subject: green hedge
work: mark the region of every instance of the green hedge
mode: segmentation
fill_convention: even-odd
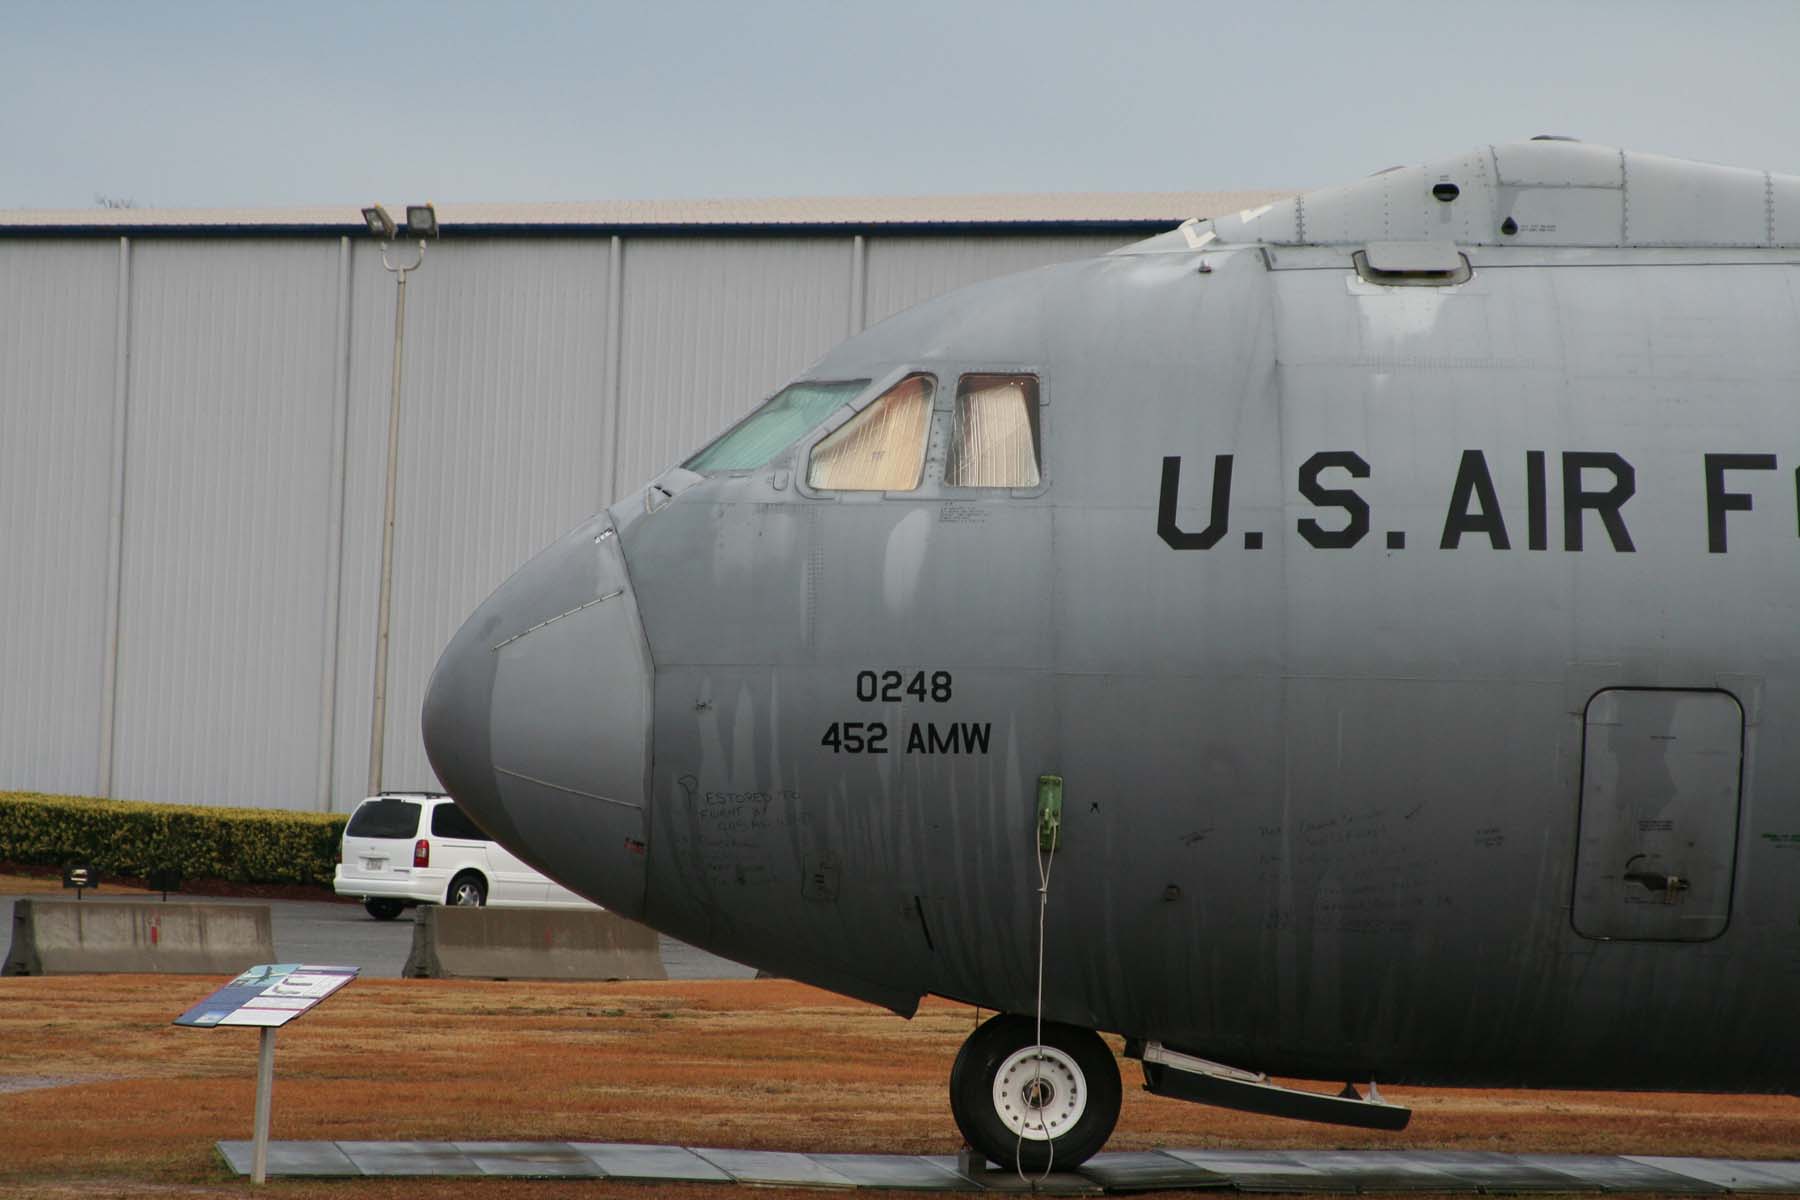
[[[144,877],[154,870],[174,867],[187,879],[213,878],[251,884],[330,884],[347,815],[268,810],[172,805],[0,791],[0,860],[25,865],[93,864],[104,877]]]

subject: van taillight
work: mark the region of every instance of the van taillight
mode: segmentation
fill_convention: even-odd
[[[430,847],[427,839],[418,839],[415,844],[413,858],[413,867],[428,867],[430,862]]]

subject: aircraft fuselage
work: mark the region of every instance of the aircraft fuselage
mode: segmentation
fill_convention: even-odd
[[[1040,776],[1062,778],[1061,843],[1049,864],[1043,1015],[1288,1076],[1444,1084],[1793,1091],[1800,1052],[1800,744],[1800,435],[1800,261],[1788,249],[1464,244],[1470,276],[1444,287],[1371,283],[1350,243],[1146,246],[969,288],[897,316],[831,351],[803,380],[867,382],[867,399],[920,372],[936,379],[923,477],[916,489],[853,492],[808,486],[808,455],[837,425],[819,427],[753,470],[673,470],[571,534],[485,606],[487,667],[440,667],[491,699],[491,772],[426,715],[439,772],[491,830],[571,887],[698,946],[909,1013],[923,993],[1026,1014],[1037,1004]],[[1031,376],[1042,477],[1032,486],[981,489],[947,483],[960,378]],[[572,750],[555,734],[617,720],[625,731]]]

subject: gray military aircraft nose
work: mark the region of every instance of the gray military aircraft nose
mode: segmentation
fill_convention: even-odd
[[[443,653],[430,681],[422,718],[426,751],[442,783],[483,828],[507,847],[568,887],[625,916],[641,917],[645,902],[647,769],[650,728],[651,665],[626,567],[611,519],[602,513],[558,541],[513,576],[466,621]]]

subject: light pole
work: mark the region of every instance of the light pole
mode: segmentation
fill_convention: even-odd
[[[391,260],[388,253],[399,228],[380,204],[361,210],[370,233],[381,239],[381,264],[397,276],[397,288],[386,471],[384,513],[371,722],[368,795],[378,795],[382,790],[388,658],[389,654],[393,548],[400,425],[407,274],[422,265],[427,238],[438,234],[435,208],[430,204],[407,206],[407,236],[417,236],[417,254],[410,264]]]

